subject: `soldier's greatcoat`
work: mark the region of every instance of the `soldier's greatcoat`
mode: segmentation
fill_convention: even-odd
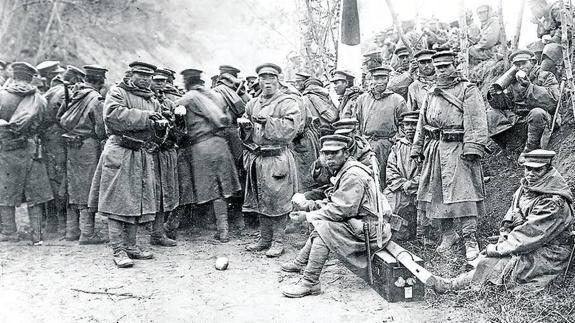
[[[132,149],[122,146],[122,135],[146,142],[151,142],[154,135],[153,123],[150,117],[161,109],[151,90],[138,88],[130,82],[124,82],[111,88],[107,94],[104,106],[104,123],[109,136],[102,153],[92,182],[89,199],[89,206],[115,220],[132,223],[148,222],[153,220],[158,209],[156,198],[156,181],[153,154],[147,150],[145,146],[139,149]]]
[[[77,83],[72,90],[70,103],[67,110],[63,111],[59,121],[60,125],[66,132],[65,137],[68,142],[67,146],[66,163],[66,188],[69,204],[87,205],[92,179],[97,167],[100,156],[100,142],[106,138],[103,115],[103,104],[104,98],[92,87],[83,83]]]
[[[434,84],[435,76],[433,75],[429,77],[424,76],[420,75],[413,83],[409,85],[407,97],[407,105],[410,111],[416,111],[421,109],[423,105],[424,101]]]
[[[0,206],[18,206],[25,201],[30,205],[35,205],[47,202],[53,198],[46,168],[44,163],[38,159],[37,149],[40,148],[35,145],[34,137],[38,132],[46,117],[46,101],[38,92],[36,88],[28,84],[15,81],[0,89],[0,119],[3,123],[0,127]]]
[[[269,216],[278,216],[288,214],[292,209],[291,198],[298,190],[298,177],[292,143],[303,121],[300,108],[295,97],[279,91],[270,98],[259,97],[251,100],[246,107],[245,117],[253,122],[253,130],[243,138],[245,143],[252,143],[265,150],[272,149],[280,152],[272,156],[250,151],[244,149],[244,166],[247,173],[246,191],[243,210],[247,212],[253,212]],[[255,118],[265,119],[265,123],[254,122]]]
[[[52,80],[51,88],[43,95],[47,101],[47,112],[45,124],[45,128],[42,138],[46,165],[51,186],[56,198],[61,201],[65,194],[66,162],[66,144],[62,136],[65,132],[58,122],[57,114],[60,108],[65,102],[65,93],[66,89],[61,77],[57,77]]]
[[[432,91],[421,111],[412,149],[412,155],[420,155],[424,158],[422,166],[421,175],[417,197],[419,204],[418,208],[425,211],[428,218],[450,218],[481,215],[483,211],[484,189],[483,174],[480,160],[470,161],[462,159],[461,154],[476,154],[482,157],[488,138],[485,105],[477,87],[466,81],[460,81],[450,87],[438,89],[446,92],[459,100],[461,107],[451,103],[443,96]],[[443,134],[447,131],[458,131],[462,136],[457,140],[450,140]],[[437,133],[439,137],[432,136],[430,130]]]
[[[566,182],[556,169],[552,168],[549,172],[532,185],[523,180],[521,186],[514,194],[514,201],[502,222],[515,223],[508,234],[507,239],[499,242],[495,246],[495,255],[486,257],[479,262],[472,280],[478,283],[490,282],[499,285],[505,284],[509,288],[521,284],[522,288],[535,291],[542,289],[554,279],[565,271],[569,258],[572,246],[569,237],[569,228],[574,220],[572,205],[573,201],[573,196]]]

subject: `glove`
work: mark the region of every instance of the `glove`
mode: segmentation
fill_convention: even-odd
[[[308,212],[302,211],[294,211],[289,214],[290,219],[296,223],[300,223],[305,221],[307,213]]]
[[[467,161],[471,161],[471,162],[479,160],[481,157],[479,155],[475,154],[464,154],[460,155],[460,158]]]
[[[304,195],[300,193],[296,193],[292,198],[292,203],[295,209],[299,211],[308,211],[311,203],[311,201],[307,200]]]
[[[174,110],[174,114],[178,116],[183,116],[187,114],[187,111],[185,107],[181,105],[178,105]]]
[[[255,122],[263,125],[264,124],[267,122],[267,118],[266,117],[256,116],[257,117],[253,117],[253,121]]]
[[[242,128],[250,128],[252,127],[252,123],[249,119],[241,117],[237,119],[237,124]]]
[[[488,244],[486,247],[485,251],[486,255],[490,257],[494,257],[498,256],[498,254],[496,250],[497,249],[495,244]]]
[[[153,113],[149,116],[149,120],[150,119],[154,121],[157,121],[165,118],[159,113],[155,112]]]

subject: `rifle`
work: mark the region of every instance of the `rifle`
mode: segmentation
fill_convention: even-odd
[[[550,132],[548,136],[546,136],[542,137],[541,146],[544,149],[546,149],[549,143],[551,135],[552,135],[555,128],[559,111],[561,109],[562,105],[562,100],[563,94],[565,87],[565,82],[563,79],[560,85],[560,95],[557,104],[556,109],[554,113]]]

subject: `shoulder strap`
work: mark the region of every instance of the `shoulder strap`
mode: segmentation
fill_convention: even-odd
[[[454,95],[440,88],[436,87],[435,86],[432,90],[432,94],[433,93],[440,96],[446,100],[448,102],[454,106],[461,112],[463,112],[463,105],[464,103],[462,99],[460,99]]]

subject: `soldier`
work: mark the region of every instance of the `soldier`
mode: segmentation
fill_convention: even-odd
[[[477,217],[484,214],[484,187],[483,174],[480,160],[485,154],[487,142],[487,124],[484,102],[477,87],[463,79],[455,67],[455,53],[448,51],[442,51],[431,56],[437,73],[436,88],[430,92],[427,102],[421,110],[413,145],[411,156],[421,163],[421,177],[417,194],[418,207],[429,219],[438,219],[442,236],[441,242],[437,249],[437,253],[443,253],[456,244],[459,238],[453,227],[455,218],[460,220],[466,249],[466,257],[469,262],[478,256],[479,250],[475,235],[477,227]]]
[[[175,103],[166,97],[165,90],[168,83],[169,71],[158,69],[152,78],[151,88],[160,105],[160,110],[162,114],[170,123],[168,127],[161,132],[155,134],[154,141],[157,145],[154,155],[154,165],[155,175],[157,182],[157,196],[158,208],[152,227],[152,233],[150,237],[150,244],[155,245],[169,247],[173,247],[177,245],[176,241],[167,237],[164,231],[164,220],[179,206],[179,189],[177,163],[178,163],[178,153],[176,149],[176,137],[174,131],[172,131],[175,121]]]
[[[414,160],[410,158],[411,149],[419,116],[419,111],[412,111],[401,114],[401,126],[404,137],[399,138],[392,147],[387,161],[386,172],[387,186],[384,192],[390,204],[393,214],[398,215],[404,219],[403,224],[400,230],[394,234],[395,238],[406,240],[410,240],[414,238],[416,234],[416,229],[421,220],[417,219],[416,196],[419,183],[420,173],[420,169]]]
[[[311,76],[309,73],[300,71],[295,73],[295,78],[293,81],[293,85],[301,94],[305,88],[305,84],[304,86],[305,81],[309,79]]]
[[[435,69],[432,63],[431,56],[436,52],[431,50],[423,50],[416,53],[414,57],[417,61],[418,69],[415,81],[410,85],[408,89],[407,104],[410,111],[420,110],[422,107],[426,97],[430,90],[434,86],[435,80]]]
[[[87,65],[83,67],[86,72],[85,81],[77,83],[70,90],[70,99],[68,105],[63,105],[58,113],[60,126],[67,132],[63,135],[66,145],[66,175],[67,215],[66,232],[76,232],[80,231],[79,244],[101,244],[107,241],[95,232],[95,209],[88,209],[88,200],[91,184],[100,156],[100,142],[106,139],[103,116],[103,104],[104,99],[99,92],[105,82],[107,69],[96,65]]]
[[[348,118],[355,115],[355,111],[351,111],[351,107],[354,106],[354,103],[357,98],[362,92],[360,88],[354,85],[354,81],[355,77],[350,73],[346,71],[341,71],[337,70],[333,72],[332,80],[330,80],[333,84],[335,92],[338,96],[339,104],[338,109],[339,119]]]
[[[198,205],[212,204],[215,212],[217,231],[216,238],[222,242],[229,242],[227,201],[241,190],[241,185],[239,181],[233,158],[225,138],[221,134],[231,122],[229,115],[225,114],[221,107],[218,103],[220,99],[217,95],[203,86],[200,77],[202,71],[195,69],[187,69],[182,72],[187,93],[175,103],[186,108],[179,114],[183,121],[178,123],[185,127],[183,138],[179,141],[180,150],[178,160],[178,169],[180,188],[180,206],[185,206],[191,204]]]
[[[237,172],[241,182],[245,181],[245,174],[243,166],[243,151],[242,142],[239,136],[239,131],[237,119],[243,116],[246,105],[251,98],[246,92],[245,84],[237,77],[241,70],[229,65],[222,65],[219,67],[220,73],[216,86],[212,89],[220,98],[217,103],[220,105],[230,121],[221,132],[226,140],[229,149],[233,156]],[[243,214],[241,211],[243,202],[243,195],[241,191],[236,195],[230,198],[229,210],[229,220],[237,228],[241,231],[245,228],[245,224]]]
[[[244,166],[247,173],[246,192],[243,211],[257,213],[260,221],[260,239],[255,243],[247,246],[248,251],[261,251],[267,249],[266,256],[271,257],[278,257],[284,252],[283,244],[284,230],[288,214],[291,210],[291,197],[299,190],[298,183],[296,165],[293,152],[290,146],[303,122],[300,108],[297,99],[292,96],[281,91],[278,77],[282,71],[280,67],[272,63],[261,64],[256,68],[262,93],[259,97],[251,100],[247,105],[245,115],[240,124],[242,131],[242,139],[246,148],[244,155]]]
[[[329,92],[323,87],[323,83],[318,79],[314,77],[309,77],[303,84],[303,86],[299,89],[302,94],[302,102],[311,113],[312,117],[318,125],[320,130],[325,131],[324,129],[331,129],[333,127],[330,125],[338,119],[338,112],[329,95]]]
[[[485,252],[477,261],[476,269],[452,279],[447,279],[436,276],[431,285],[438,292],[463,288],[470,284],[488,284],[503,285],[506,289],[533,292],[540,291],[567,269],[572,246],[569,231],[574,220],[573,209],[573,196],[567,182],[551,164],[555,152],[538,149],[525,154],[524,167],[524,176],[519,187],[513,196],[513,202],[502,221],[498,243],[487,245]]]
[[[490,5],[480,5],[476,11],[481,24],[479,41],[471,46],[469,49],[469,54],[471,61],[476,64],[482,61],[488,60],[494,57],[494,47],[500,43],[500,29],[499,18],[493,11]]]
[[[374,151],[379,163],[380,185],[384,188],[386,182],[385,177],[385,169],[388,156],[396,134],[398,130],[400,117],[402,113],[407,111],[406,101],[399,95],[386,88],[392,67],[385,65],[369,70],[372,78],[369,91],[359,96],[355,103],[356,117],[359,123],[359,133],[367,138],[370,146]]]
[[[320,201],[306,200],[302,195],[294,196],[294,209],[299,210],[290,214],[291,218],[297,221],[306,220],[313,225],[314,230],[294,261],[282,265],[280,270],[288,272],[298,272],[303,271],[303,279],[299,280],[296,284],[284,287],[282,292],[286,297],[297,298],[321,293],[321,287],[319,277],[330,252],[332,252],[353,271],[362,277],[367,277],[367,253],[364,235],[363,218],[370,223],[370,248],[376,249],[376,221],[368,220],[371,214],[377,214],[377,188],[370,168],[350,157],[351,138],[340,135],[329,135],[322,138],[322,153],[325,157],[327,165],[335,175],[333,181],[334,185],[327,192],[327,198]],[[383,230],[382,240],[385,245],[391,237],[389,224],[381,223]]]
[[[166,77],[166,79],[161,89],[162,95],[167,99],[174,102],[182,96],[184,92],[174,85],[175,75],[175,71],[166,68],[156,70],[156,75],[162,75]]]
[[[0,236],[0,241],[18,241],[18,237],[15,218],[15,208],[26,201],[30,222],[32,245],[42,245],[41,227],[42,205],[53,198],[45,165],[41,159],[41,151],[34,139],[39,133],[41,124],[45,121],[46,107],[46,101],[31,84],[33,77],[38,71],[28,63],[18,62],[12,64],[13,76],[13,82],[0,89],[0,153],[0,214],[2,226]]]
[[[412,75],[417,67],[416,65],[411,63],[411,59],[409,50],[404,46],[397,48],[394,53],[398,59],[394,65],[395,70],[390,73],[389,80],[387,88],[392,91],[402,96],[407,101],[408,88],[413,81],[414,80]]]
[[[52,80],[66,71],[66,70],[61,67],[59,61],[44,61],[37,65],[36,68],[38,70],[39,74],[43,81],[43,85],[39,89],[43,94],[51,87]]]
[[[142,62],[132,62],[130,66],[130,77],[110,88],[104,103],[104,123],[109,136],[102,153],[91,186],[88,205],[108,217],[108,222],[110,245],[113,250],[113,261],[119,269],[133,266],[133,259],[152,259],[154,254],[142,249],[137,243],[137,232],[138,224],[152,222],[158,210],[157,205],[157,182],[154,169],[154,159],[152,150],[156,148],[152,141],[154,133],[162,131],[170,124],[159,112],[160,106],[150,88],[152,76],[157,68],[154,65]]]
[[[79,226],[76,222],[78,218],[74,216],[67,220],[66,209],[65,184],[66,174],[66,144],[62,136],[65,132],[58,122],[60,107],[65,106],[62,111],[66,110],[71,98],[70,90],[72,86],[79,82],[83,82],[86,73],[81,69],[77,67],[69,65],[64,73],[60,76],[56,76],[51,83],[51,87],[44,95],[48,103],[48,116],[44,133],[42,139],[48,174],[50,179],[50,183],[54,194],[54,200],[47,204],[47,233],[53,233],[62,230],[67,227],[74,230],[65,232],[65,239],[69,241],[79,240],[80,234]],[[67,221],[72,221],[75,223],[66,224]]]
[[[520,49],[510,54],[510,60],[519,70],[515,75],[514,79],[506,92],[506,96],[514,105],[511,110],[505,109],[499,109],[495,106],[488,110],[490,134],[499,143],[505,147],[505,143],[498,139],[499,135],[517,125],[527,124],[527,140],[523,152],[528,152],[540,148],[548,142],[552,121],[552,116],[555,111],[560,94],[557,80],[553,74],[542,70],[536,63],[534,54],[530,51]],[[496,93],[500,90],[491,85],[490,94]]]

